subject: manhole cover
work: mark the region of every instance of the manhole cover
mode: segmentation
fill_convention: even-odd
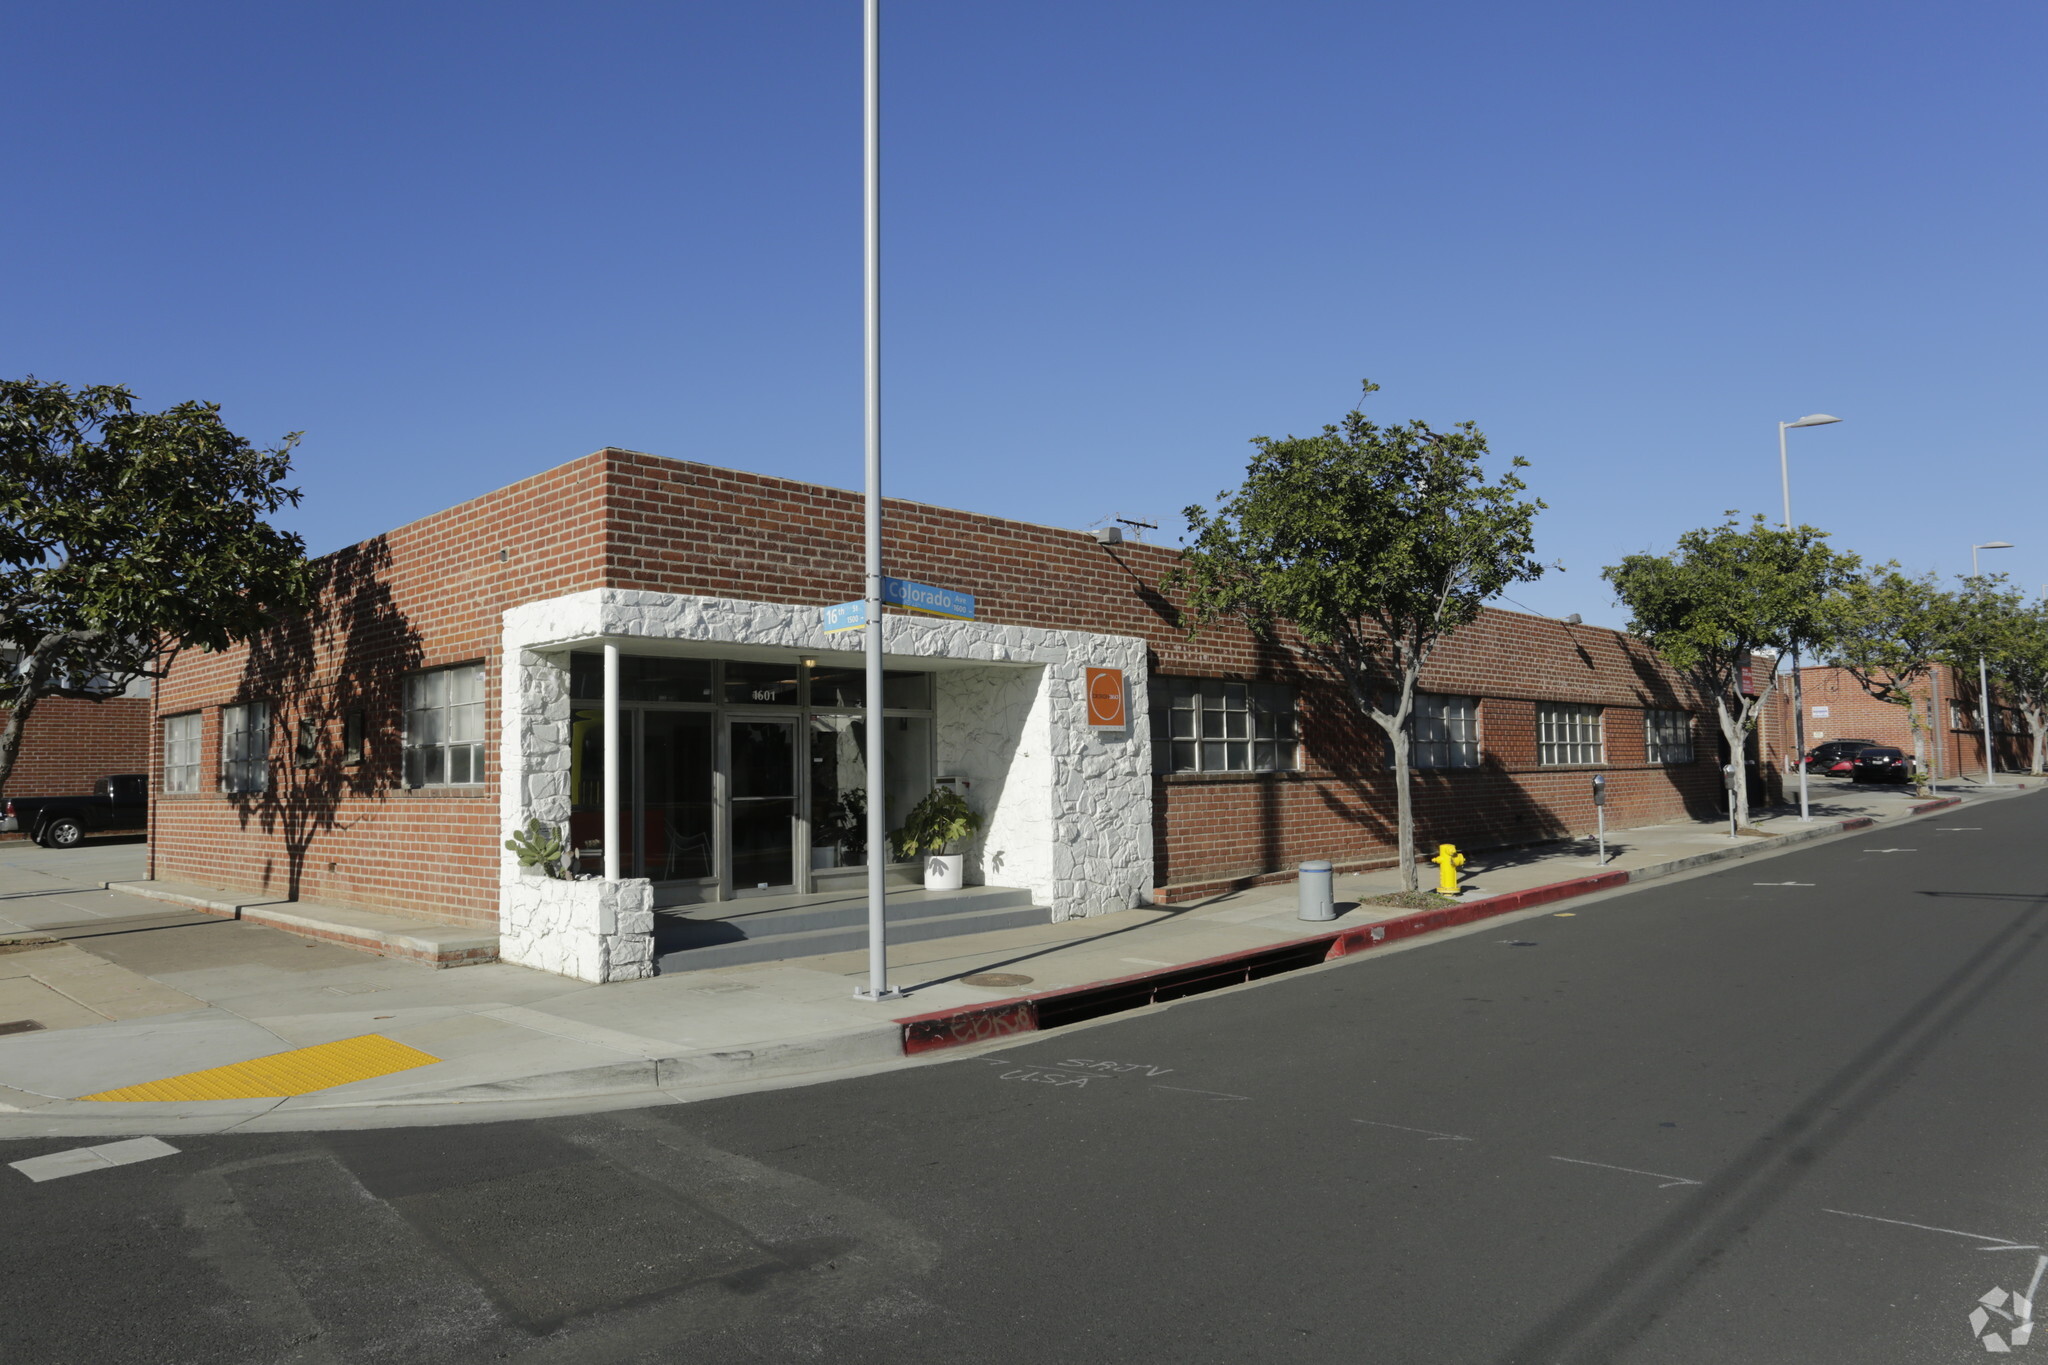
[[[962,983],[974,986],[1003,988],[1024,986],[1032,983],[1034,978],[1024,975],[1012,973],[990,972],[972,974],[961,978]]]
[[[7,1022],[0,1022],[0,1035],[4,1035],[44,1030],[45,1026],[38,1021],[29,1019]]]

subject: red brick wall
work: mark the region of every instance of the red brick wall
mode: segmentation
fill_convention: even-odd
[[[498,868],[498,659],[502,612],[513,605],[602,585],[604,456],[594,454],[327,557],[321,607],[311,618],[225,652],[182,656],[158,689],[158,716],[202,712],[201,792],[162,795],[153,802],[153,877],[310,900],[330,899],[454,922],[495,921]],[[480,660],[487,664],[487,780],[481,787],[406,790],[400,782],[401,677],[409,671]],[[218,788],[222,706],[247,699],[272,704],[270,791],[260,796],[226,796]],[[368,721],[366,762],[353,768],[341,765],[342,718],[358,708]],[[303,717],[319,725],[322,762],[304,770],[293,762],[297,721]],[[161,794],[161,726],[153,742],[153,790]]]
[[[1321,856],[1352,863],[1384,859],[1394,843],[1392,780],[1380,765],[1383,740],[1328,680],[1238,626],[1220,625],[1189,641],[1159,588],[1177,552],[1146,545],[1103,546],[1086,533],[889,500],[885,508],[885,558],[891,573],[973,592],[983,620],[1134,636],[1149,642],[1154,673],[1292,681],[1303,686],[1305,770],[1285,775],[1167,775],[1155,785],[1155,880],[1161,887],[1238,879]],[[1609,822],[1615,828],[1713,812],[1719,807],[1718,728],[1690,688],[1639,642],[1609,630],[1490,610],[1440,648],[1422,677],[1428,691],[1481,696],[1483,768],[1417,776],[1418,838],[1478,846],[1559,837],[1592,829],[1591,770],[1537,767],[1535,700],[1592,702],[1607,707]],[[614,582],[648,590],[828,604],[861,596],[861,498],[855,493],[650,456],[619,453],[619,479],[614,488]],[[1694,711],[1696,762],[1679,768],[1644,763],[1642,711],[1647,706]]]
[[[603,451],[329,557],[322,611],[249,647],[182,659],[159,691],[158,715],[203,711],[203,793],[157,801],[153,876],[312,899],[331,898],[457,921],[493,918],[497,869],[496,739],[487,784],[473,792],[407,793],[397,781],[398,681],[409,670],[481,659],[490,667],[488,736],[497,736],[499,615],[509,606],[601,585],[825,606],[861,595],[861,498],[850,492],[622,451]],[[1153,673],[1293,681],[1303,689],[1306,770],[1272,775],[1162,777],[1157,783],[1157,881],[1182,885],[1253,875],[1317,856],[1353,862],[1384,857],[1391,842],[1391,793],[1377,733],[1360,725],[1340,691],[1281,647],[1226,624],[1189,641],[1158,586],[1176,559],[1173,550],[1140,545],[1102,546],[1088,534],[891,500],[886,507],[889,572],[975,593],[982,620],[1141,637],[1149,643]],[[1712,811],[1720,786],[1712,713],[1641,644],[1611,631],[1491,611],[1443,646],[1423,676],[1428,690],[1480,696],[1484,768],[1417,776],[1421,837],[1477,846],[1579,833],[1592,827],[1589,771],[1535,765],[1535,701],[1547,698],[1606,706],[1611,827]],[[273,703],[271,793],[227,798],[216,791],[221,706],[246,698]],[[1695,763],[1676,768],[1643,763],[1641,709],[1657,705],[1695,712]],[[354,770],[337,763],[340,715],[358,707],[371,721],[371,761]],[[294,723],[304,714],[323,727],[323,762],[304,771],[291,764]]]
[[[0,793],[25,796],[89,794],[98,778],[149,771],[149,699],[117,698],[98,703],[64,698],[49,698],[38,703],[27,720],[16,762]],[[8,714],[0,708],[0,725]]]
[[[1808,750],[1830,738],[1866,739],[1914,753],[1914,743],[1906,707],[1875,700],[1846,670],[1818,666],[1801,670],[1807,708],[1806,741]],[[1975,671],[1941,666],[1939,715],[1930,709],[1932,682],[1924,681],[1914,689],[1923,722],[1932,722],[1925,740],[1931,760],[1938,755],[1941,776],[1983,771],[1983,743]],[[2000,771],[2026,771],[2032,764],[2031,736],[2021,715],[2014,711],[1993,680],[1994,742],[1998,751]],[[1781,707],[1788,732],[1793,716],[1788,689]],[[1827,706],[1831,714],[1821,719],[1812,715],[1814,706]]]

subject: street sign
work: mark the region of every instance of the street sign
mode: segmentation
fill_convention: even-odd
[[[975,599],[973,595],[904,579],[884,577],[883,602],[912,611],[951,619],[971,621],[975,619]]]
[[[1085,683],[1089,726],[1101,729],[1127,729],[1128,723],[1124,673],[1119,669],[1090,667],[1085,669]]]
[[[823,630],[829,634],[861,629],[866,625],[866,600],[862,599],[821,608]]]

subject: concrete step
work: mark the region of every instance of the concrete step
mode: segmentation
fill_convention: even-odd
[[[658,920],[656,934],[656,967],[662,974],[821,955],[859,949],[868,943],[864,914],[860,922],[798,931],[677,947],[664,937],[664,927]],[[1050,911],[1030,904],[977,908],[962,912],[897,919],[892,898],[888,937],[891,944],[921,941],[1050,923]]]
[[[292,901],[169,881],[105,882],[106,889],[272,927],[306,938],[439,968],[497,961],[499,942],[495,928],[440,924],[381,911],[309,901]]]
[[[824,929],[866,925],[868,913],[866,891],[769,898],[745,898],[727,902],[658,911],[657,945],[661,951],[775,937]],[[952,891],[893,890],[888,898],[890,924],[973,911],[1031,907],[1031,894],[1023,889],[984,885]]]

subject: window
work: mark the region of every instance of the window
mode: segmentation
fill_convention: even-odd
[[[343,744],[343,762],[345,766],[359,765],[363,761],[366,724],[365,712],[360,709],[347,712],[344,721]]]
[[[267,703],[250,703],[222,708],[221,769],[223,791],[232,794],[264,793],[268,787],[268,754],[270,709]]]
[[[1539,763],[1543,765],[1587,765],[1605,763],[1600,707],[1591,705],[1547,702],[1539,704]]]
[[[302,719],[297,722],[294,757],[295,765],[302,769],[317,766],[319,760],[320,722],[312,719]]]
[[[1161,678],[1153,682],[1152,713],[1155,770],[1163,772],[1261,772],[1293,770],[1299,765],[1295,688],[1280,684],[1250,684],[1217,679]]]
[[[1476,698],[1445,696],[1417,693],[1413,698],[1411,760],[1415,768],[1475,768],[1480,763]]]
[[[472,664],[411,675],[406,681],[406,718],[404,748],[404,780],[407,787],[481,784],[484,779],[483,741],[484,711],[483,664]]]
[[[164,791],[169,792],[196,792],[200,790],[200,765],[201,717],[199,712],[165,718],[164,724]]]
[[[1684,711],[1651,709],[1645,712],[1646,761],[1653,763],[1691,763],[1694,759],[1690,714]]]

